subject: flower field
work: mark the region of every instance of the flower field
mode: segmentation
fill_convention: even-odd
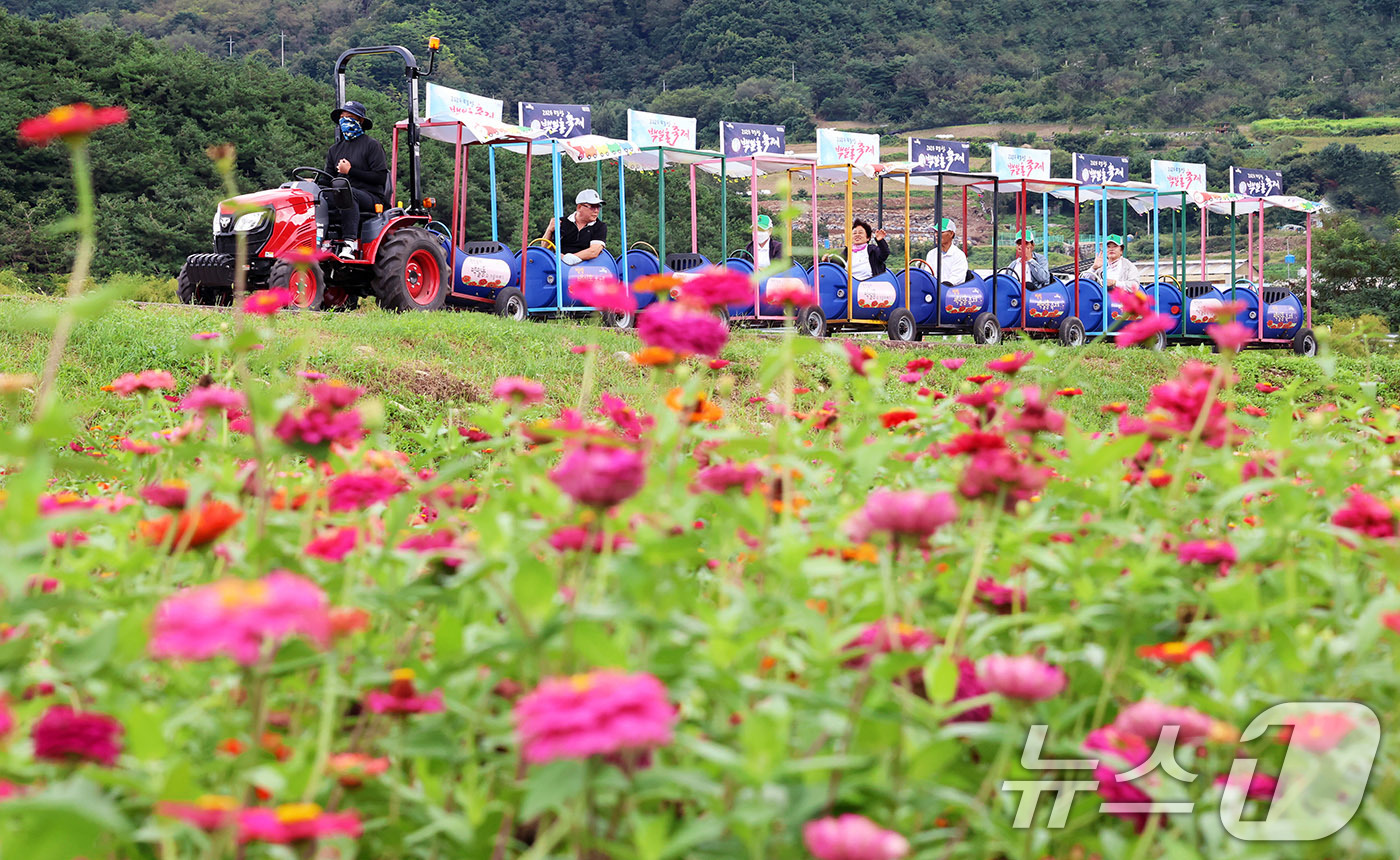
[[[354,352],[316,339],[315,328],[351,324],[287,312],[281,296],[260,293],[229,315],[130,310],[98,292],[20,312],[2,306],[0,566],[0,852],[22,858],[813,858],[831,860],[917,858],[1382,857],[1400,852],[1399,769],[1389,736],[1370,746],[1399,708],[1400,598],[1387,583],[1399,560],[1395,495],[1400,416],[1383,365],[1235,355],[1228,326],[1217,333],[1223,349],[1119,360],[1103,348],[1069,351],[1025,340],[1015,352],[874,349],[860,342],[730,334],[708,311],[741,285],[717,275],[642,313],[638,340],[560,326],[569,345],[501,369],[474,395],[405,407],[393,378],[334,373]],[[1021,784],[1072,780],[1079,788],[1026,811]],[[503,323],[398,321],[379,315],[361,324],[401,335],[428,327]],[[1360,810],[1317,842],[1297,835],[1353,800]],[[1251,725],[1264,710],[1289,701],[1325,703],[1265,725]],[[1232,835],[1268,811],[1277,843]],[[527,325],[499,330],[540,350]],[[1115,385],[1137,396],[1103,400]]]

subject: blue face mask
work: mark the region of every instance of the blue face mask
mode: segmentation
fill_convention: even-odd
[[[359,120],[351,116],[343,114],[339,118],[338,122],[340,131],[345,140],[352,140],[360,136],[364,133]]]

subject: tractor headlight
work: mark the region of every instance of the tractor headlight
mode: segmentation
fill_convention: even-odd
[[[250,232],[258,229],[263,225],[268,216],[266,209],[253,212],[246,213],[238,217],[233,227],[234,232]]]

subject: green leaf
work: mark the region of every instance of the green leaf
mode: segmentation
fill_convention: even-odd
[[[667,846],[671,818],[664,816],[648,816],[635,813],[632,817],[634,843],[642,860],[660,860]]]
[[[24,860],[72,860],[76,857],[124,853],[112,850],[123,842],[130,831],[130,825],[120,812],[114,802],[89,781],[78,778],[62,783],[52,784],[38,791],[8,800],[0,806],[0,817],[11,819],[18,823],[14,845],[22,845]]]
[[[521,809],[521,821],[530,821],[547,811],[561,811],[567,806],[570,800],[583,792],[587,777],[587,767],[585,761],[564,760],[530,768],[527,780],[525,797]]]
[[[725,829],[722,821],[713,817],[701,817],[690,821],[673,835],[661,856],[662,860],[685,856],[698,845],[721,838]]]
[[[557,592],[556,572],[536,559],[522,559],[512,582],[512,593],[522,612],[532,619],[537,620],[543,616],[554,603]]]
[[[928,690],[930,701],[936,704],[941,704],[951,701],[956,691],[959,674],[957,664],[949,658],[943,658],[935,657],[924,666],[925,684]]]
[[[55,648],[55,663],[67,673],[76,677],[88,677],[102,668],[111,658],[116,645],[121,624],[121,617],[113,616],[108,618],[89,635],[76,641],[62,643]]]

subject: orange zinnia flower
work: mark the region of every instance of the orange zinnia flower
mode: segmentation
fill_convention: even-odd
[[[671,389],[667,395],[665,401],[668,407],[675,411],[688,413],[686,417],[689,423],[715,423],[722,419],[724,411],[704,394],[698,394],[693,402],[687,404],[682,402],[683,391],[680,387]]]
[[[187,546],[191,548],[204,546],[214,541],[241,519],[242,513],[224,501],[207,501],[197,509],[183,511],[178,516],[168,515],[152,520],[144,520],[137,524],[143,538],[150,544],[159,545],[164,543],[171,528],[175,527],[175,535],[171,544],[172,550]]]
[[[668,293],[673,288],[683,283],[685,280],[672,273],[661,273],[663,274],[648,275],[631,282],[631,290],[635,293],[653,292],[658,293]]]
[[[1140,646],[1137,650],[1138,656],[1176,664],[1188,663],[1198,654],[1213,655],[1213,645],[1208,641],[1203,640],[1194,642],[1178,641],[1168,642],[1147,646]]]
[[[632,354],[633,361],[638,365],[649,366],[669,366],[675,364],[679,357],[675,352],[665,347],[647,346]]]

